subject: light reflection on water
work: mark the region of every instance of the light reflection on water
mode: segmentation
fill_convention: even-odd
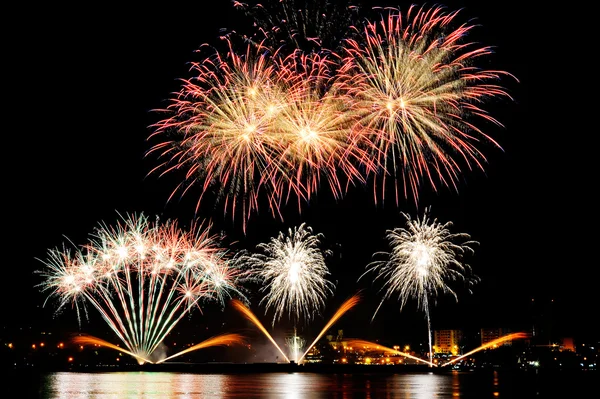
[[[553,378],[546,381],[542,387],[538,376],[518,376],[490,371],[485,373],[453,372],[448,373],[350,374],[325,374],[301,372],[250,373],[228,374],[200,374],[177,372],[57,372],[42,375],[39,381],[39,399],[132,399],[261,398],[310,399],[314,398],[341,399],[365,398],[370,399],[390,398],[413,399],[447,398],[474,399],[497,398],[504,399],[557,397],[544,395],[559,392],[552,385],[561,379]],[[569,387],[571,394],[576,393]],[[557,396],[568,398],[573,396]]]
[[[316,398],[333,398],[348,399],[357,397],[377,399],[387,397],[396,397],[401,394],[403,398],[418,399],[453,397],[453,390],[457,390],[453,384],[451,375],[421,374],[383,375],[369,375],[292,373],[236,374],[197,374],[162,372],[130,372],[88,373],[58,372],[48,376],[40,391],[43,399],[92,399],[175,398],[180,399],[203,398],[280,398],[293,399]]]

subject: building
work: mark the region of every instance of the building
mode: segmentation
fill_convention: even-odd
[[[503,337],[507,336],[511,333],[510,329],[504,328],[481,328],[481,344],[482,346],[490,344],[499,339]],[[500,342],[499,341],[499,345],[512,346],[512,340],[505,340]]]
[[[461,343],[463,335],[461,330],[434,330],[434,341],[433,350],[434,354],[440,354],[457,355],[461,353]]]

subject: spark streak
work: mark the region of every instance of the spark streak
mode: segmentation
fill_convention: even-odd
[[[388,347],[383,346],[377,343],[359,339],[352,339],[348,341],[348,345],[354,347],[354,348],[361,347],[366,350],[380,351],[394,354],[403,356],[417,361],[428,365],[431,367],[436,366],[433,362],[429,361],[423,359],[404,352],[399,351]]]
[[[245,317],[256,325],[274,345],[288,363],[290,362],[289,358],[285,354],[266,329],[259,320],[243,302],[235,299],[231,301],[234,307],[242,313]]]
[[[298,359],[298,364],[302,361],[306,355],[310,350],[336,321],[349,310],[353,308],[360,300],[360,295],[356,294],[344,302],[324,327],[314,340],[307,348],[303,354]]]
[[[165,362],[171,359],[182,355],[189,352],[201,349],[208,347],[217,346],[228,346],[234,344],[245,344],[245,337],[239,334],[223,334],[216,336],[212,337],[198,344],[192,346],[184,350],[156,362],[157,364]]]

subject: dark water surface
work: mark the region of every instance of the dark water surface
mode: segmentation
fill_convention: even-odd
[[[597,385],[599,376],[598,372],[552,372],[484,370],[480,371],[450,371],[446,373],[419,372],[395,373],[324,374],[305,372],[225,373],[213,374],[207,373],[134,371],[126,372],[56,372],[46,373],[24,372],[4,372],[5,385],[0,396],[4,399],[20,398],[63,399],[142,399],[242,398],[287,398],[291,399],[314,398],[400,398],[404,399],[459,398],[479,399],[492,398],[586,398],[598,397]]]

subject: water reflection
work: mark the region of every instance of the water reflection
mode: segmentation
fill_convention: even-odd
[[[177,398],[181,399],[238,397],[251,398],[280,398],[293,399],[316,398],[332,398],[347,399],[359,397],[371,399],[393,397],[401,393],[403,398],[412,399],[424,399],[450,396],[458,389],[451,375],[421,374],[379,375],[324,374],[302,373],[221,374],[198,374],[163,372],[130,372],[88,373],[58,372],[47,376],[41,390],[42,399],[96,399],[119,398],[127,399],[140,398]]]
[[[561,379],[554,377],[546,379],[541,376],[490,371],[483,373],[456,372],[442,373],[429,372],[417,373],[363,373],[359,374],[292,372],[201,374],[179,372],[59,372],[42,375],[37,390],[41,399],[151,399],[242,398],[246,399],[261,398],[310,399],[314,398],[335,399],[346,399],[363,398],[370,399],[391,398],[414,399],[447,398],[475,399],[499,397],[503,399],[539,397],[545,391],[556,394]],[[575,393],[570,382],[568,392]]]

